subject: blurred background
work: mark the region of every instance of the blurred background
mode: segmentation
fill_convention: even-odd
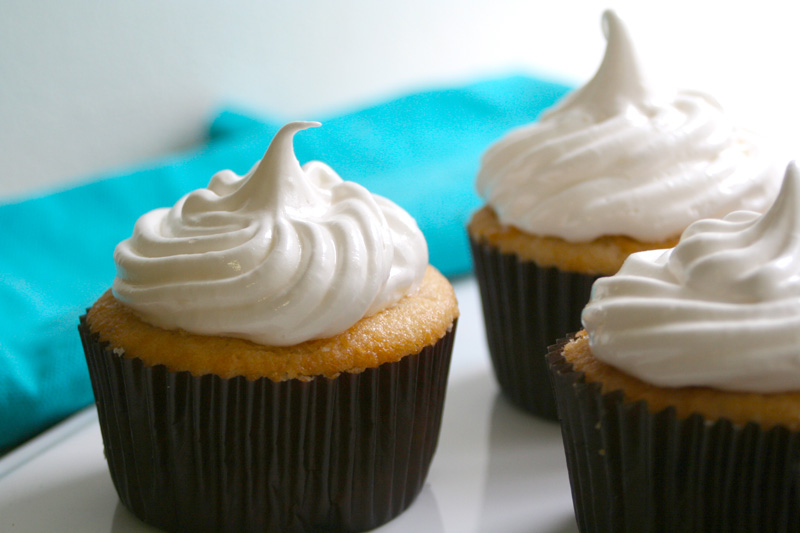
[[[580,85],[598,67],[604,48],[599,16],[610,6],[625,20],[652,76],[679,87],[703,90],[716,96],[738,121],[791,147],[800,145],[796,125],[800,112],[796,54],[800,47],[796,16],[800,9],[784,1],[736,2],[676,0],[666,3],[624,1],[410,0],[396,3],[342,0],[198,2],[190,0],[117,2],[95,0],[33,1],[0,0],[0,203],[71,186],[114,171],[147,162],[202,141],[212,117],[224,106],[233,106],[281,120],[313,119],[359,108],[417,90],[441,88],[512,73],[532,74]]]

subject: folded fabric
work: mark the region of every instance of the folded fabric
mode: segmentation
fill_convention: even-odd
[[[91,402],[92,393],[76,327],[79,315],[111,284],[114,276],[113,251],[116,244],[130,235],[136,218],[153,208],[171,205],[184,194],[206,185],[216,171],[229,168],[243,175],[263,154],[271,138],[282,124],[227,110],[211,123],[209,141],[199,148],[176,155],[137,170],[106,177],[72,189],[0,206],[0,454]],[[355,181],[403,206],[416,218],[429,243],[431,262],[449,277],[469,273],[470,261],[464,227],[471,211],[480,203],[473,189],[481,152],[510,128],[532,121],[569,89],[562,84],[518,76],[486,81],[458,88],[417,93],[336,117],[292,117],[307,120],[320,119],[324,126],[303,132],[295,138],[295,151],[301,163],[315,158],[328,164],[345,179]]]

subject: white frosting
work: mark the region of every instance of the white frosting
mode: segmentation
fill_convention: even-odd
[[[501,222],[533,234],[558,237],[570,241],[589,241],[603,235],[626,235],[648,243],[678,236],[692,221],[707,217],[720,217],[738,208],[762,212],[769,207],[780,184],[781,171],[763,151],[759,140],[751,133],[734,127],[713,98],[697,92],[683,91],[668,95],[653,89],[644,78],[625,26],[610,10],[603,15],[603,28],[608,42],[605,56],[594,78],[541,117],[540,121],[513,131],[486,151],[477,180],[478,192],[496,212]]]
[[[723,219],[709,219],[696,222],[686,229],[675,249],[636,253],[630,256],[617,274],[594,282],[592,298],[582,314],[594,356],[649,383],[664,386],[705,386],[744,392],[777,392],[800,389],[800,169],[793,163],[788,166],[781,193],[766,215],[743,211],[731,213]]]
[[[146,322],[168,329],[178,328],[194,333],[245,338],[264,345],[291,345],[315,338],[326,338],[344,331],[363,318],[393,304],[420,284],[429,261],[426,241],[412,217],[394,203],[340,177],[326,164],[314,160],[301,167],[293,153],[292,138],[297,131],[320,124],[311,122],[294,122],[283,127],[276,135],[263,159],[243,178],[228,170],[215,174],[208,185],[181,198],[173,207],[154,210],[138,219],[132,237],[120,243],[114,252],[118,272],[112,289],[116,298],[135,309]]]

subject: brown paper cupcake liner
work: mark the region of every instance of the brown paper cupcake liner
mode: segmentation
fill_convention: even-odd
[[[652,532],[661,531],[778,532],[797,531],[800,520],[800,434],[781,426],[763,430],[756,422],[736,426],[727,419],[708,420],[698,414],[680,420],[672,407],[653,414],[644,401],[629,402],[621,391],[602,394],[599,383],[586,383],[584,374],[574,370],[561,354],[568,339],[561,339],[547,356],[557,400],[577,522],[582,532]]]
[[[411,504],[423,486],[438,440],[455,327],[435,344],[414,355],[357,374],[343,373],[335,379],[320,377],[304,382],[296,379],[277,383],[265,378],[251,381],[241,377],[224,379],[215,375],[193,376],[188,372],[171,372],[162,365],[147,367],[140,359],[123,357],[97,338],[81,316],[80,331],[91,376],[109,470],[121,501],[143,521],[170,531],[364,531],[391,520]]]
[[[531,413],[550,420],[557,420],[556,408],[545,359],[549,346],[568,331],[575,331],[581,328],[580,315],[590,296],[592,284],[598,276],[567,272],[554,268],[541,268],[531,261],[520,260],[516,255],[503,253],[493,246],[470,238],[476,276],[480,289],[487,339],[494,372],[502,392],[516,404]]]

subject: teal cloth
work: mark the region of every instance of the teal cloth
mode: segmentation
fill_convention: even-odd
[[[82,186],[0,206],[0,454],[94,400],[76,328],[78,318],[111,283],[115,274],[112,256],[116,243],[130,235],[136,218],[155,207],[170,206],[186,192],[205,186],[216,171],[229,168],[243,175],[262,155],[281,123],[227,110],[212,122],[208,141],[199,147],[146,166],[99,179]],[[431,262],[450,277],[468,273],[471,265],[464,227],[470,213],[481,203],[473,190],[481,152],[511,128],[531,121],[569,90],[563,84],[516,75],[451,89],[421,92],[334,117],[297,117],[306,120],[320,119],[324,126],[301,132],[295,138],[295,151],[301,163],[315,158],[328,163],[342,178],[355,181],[401,205],[415,217],[429,242]]]

